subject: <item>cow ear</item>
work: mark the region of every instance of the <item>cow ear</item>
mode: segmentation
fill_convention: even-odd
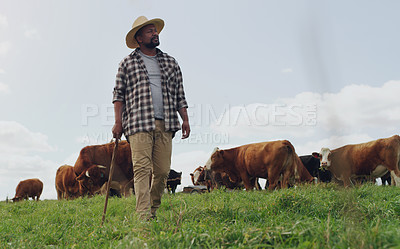
[[[312,156],[319,159],[320,158],[320,154],[316,152],[314,152],[313,151]]]

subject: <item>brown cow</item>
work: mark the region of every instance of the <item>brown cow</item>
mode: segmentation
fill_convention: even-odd
[[[269,183],[269,189],[274,190],[282,175],[281,187],[287,187],[289,182],[290,178],[294,176],[297,162],[296,157],[298,157],[292,144],[286,140],[280,140],[276,141],[249,144],[225,150],[218,150],[212,154],[210,168],[214,171],[227,173],[232,181],[238,182],[242,179],[246,190],[251,190],[255,187],[256,177],[268,179]]]
[[[36,178],[32,178],[34,179],[29,179],[21,181],[19,183],[16,188],[16,193],[14,198],[12,198],[12,201],[15,202],[19,201],[23,199],[27,200],[30,196],[34,201],[36,196],[36,201],[38,201],[42,192],[43,188],[43,182]]]
[[[106,176],[108,180],[110,165],[111,165],[112,155],[115,143],[111,142],[106,144],[100,145],[93,145],[84,147],[80,152],[79,156],[74,166],[74,170],[76,175],[80,175],[89,168],[95,165],[101,165],[106,167]],[[133,172],[131,154],[130,146],[126,140],[120,141],[118,147],[115,159],[116,159],[112,181],[117,181],[120,185],[125,187],[122,188],[124,196],[130,196],[130,188],[125,186],[133,185]]]
[[[379,139],[365,143],[348,145],[332,150],[325,148],[321,149],[320,153],[314,152],[313,155],[319,158],[322,168],[326,168],[331,171],[335,178],[343,182],[345,187],[350,186],[352,182],[351,179],[363,177],[373,178],[382,176],[389,171],[396,176],[400,178],[400,172],[399,168],[400,160],[400,138],[397,134],[388,138]]]
[[[57,194],[57,200],[66,199],[71,199],[86,195],[86,194],[91,195],[95,194],[102,186],[107,180],[105,173],[106,169],[102,166],[93,166],[83,172],[77,177],[76,176],[73,167],[68,165],[64,165],[59,167],[56,173],[55,183]]]

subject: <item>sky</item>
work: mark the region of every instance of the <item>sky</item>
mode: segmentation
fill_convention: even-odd
[[[27,0],[14,1],[0,0],[0,200],[13,197],[18,182],[30,178],[39,178],[45,183],[41,199],[56,199],[54,180],[56,170],[63,164],[74,165],[81,148],[90,145],[108,143],[111,139],[114,119],[112,93],[119,62],[132,51],[125,44],[125,37],[137,17],[143,15],[149,18],[162,18],[166,24],[160,35],[160,49],[175,58],[182,69],[190,122],[192,132],[190,138],[181,141],[179,131],[173,141],[172,169],[182,172],[182,184],[177,191],[191,184],[189,173],[205,163],[215,147],[225,149],[251,143],[287,139],[292,143],[299,155],[311,154],[323,147],[335,148],[348,144],[361,143],[398,134],[400,119],[400,17],[400,2],[395,0],[371,1],[281,0],[252,0],[248,1],[224,0],[185,1],[125,0],[116,1],[96,0],[77,1]]]

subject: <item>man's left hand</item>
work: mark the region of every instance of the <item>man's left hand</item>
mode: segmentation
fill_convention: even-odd
[[[188,121],[183,121],[182,126],[182,139],[185,139],[189,137],[190,133],[190,126]]]

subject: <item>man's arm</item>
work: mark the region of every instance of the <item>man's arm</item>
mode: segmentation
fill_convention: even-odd
[[[113,137],[117,139],[120,139],[122,135],[123,131],[122,124],[122,118],[123,106],[124,106],[123,102],[119,101],[115,101],[114,104],[115,123],[112,129]]]
[[[190,133],[190,129],[189,120],[187,112],[187,108],[180,108],[178,111],[183,121],[182,126],[182,139],[185,139],[189,137]]]

